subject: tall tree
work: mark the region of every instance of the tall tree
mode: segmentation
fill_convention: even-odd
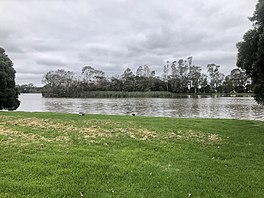
[[[224,74],[219,72],[220,65],[212,64],[208,64],[207,66],[210,79],[210,83],[211,87],[214,91],[216,91],[218,87],[222,84],[223,81],[225,76]]]
[[[248,19],[253,22],[253,29],[248,30],[244,35],[243,40],[237,44],[238,51],[237,60],[237,66],[243,69],[245,69],[247,74],[252,78],[253,86],[254,86],[255,100],[260,104],[264,105],[264,0],[259,0],[256,6],[256,9],[252,17]]]
[[[73,80],[74,76],[73,72],[69,71],[66,71],[62,69],[59,69],[55,71],[50,71],[45,74],[43,78],[42,82],[46,84],[47,86],[55,88],[60,87],[69,87],[71,84]]]
[[[123,83],[122,91],[134,91],[135,81],[135,76],[130,68],[127,68],[121,76]]]
[[[73,89],[74,83],[74,73],[70,71],[66,71],[62,69],[59,69],[55,71],[50,71],[45,74],[42,80],[42,82],[46,84],[44,87],[44,89],[43,96],[47,96],[58,97],[68,97],[75,91],[76,91],[74,87]]]
[[[188,87],[189,81],[188,76],[189,68],[189,64],[187,60],[180,59],[178,62],[179,79],[180,91],[181,92],[185,93],[188,92]]]
[[[176,78],[178,75],[177,65],[177,61],[173,61],[171,64],[171,74],[172,78]]]
[[[143,76],[144,76],[144,71],[142,66],[141,67],[140,65],[136,71],[136,76],[140,77]]]
[[[191,67],[192,63],[192,58],[194,57],[191,56],[187,58],[188,66]]]
[[[10,110],[14,110],[18,108],[20,104],[20,102],[18,99],[18,92],[15,86],[15,75],[16,71],[13,67],[13,63],[5,53],[5,50],[2,48],[0,48],[0,110],[6,109]]]
[[[201,86],[201,90],[204,94],[206,91],[206,87],[208,87],[209,86],[207,80],[208,76],[202,73],[200,78],[199,85]]]
[[[151,72],[148,65],[144,65],[144,77],[145,77],[149,78],[151,76]]]
[[[166,65],[164,65],[163,70],[163,80],[166,84],[166,89],[168,92],[169,88],[168,85],[170,84],[168,83],[169,77],[169,61],[166,61]]]
[[[230,81],[231,81],[234,88],[236,92],[240,92],[243,93],[245,91],[246,85],[248,78],[248,77],[245,72],[238,68],[236,68],[232,70],[230,76]]]
[[[180,83],[179,74],[177,66],[178,65],[177,61],[172,61],[171,66],[171,70],[170,83],[169,81],[170,85],[170,91],[176,93],[182,92],[180,90]]]
[[[200,84],[200,81],[202,81],[202,75],[201,71],[202,71],[200,67],[198,66],[197,66],[194,65],[190,67],[189,75],[188,76],[190,83],[190,87],[193,87],[194,89],[194,93],[197,93],[197,90]]]
[[[143,67],[141,66],[140,65],[136,71],[136,76],[139,77],[148,77],[146,78],[151,77],[151,72],[148,65],[144,65]]]
[[[84,66],[82,69],[82,75],[83,81],[89,83],[93,81],[93,82],[105,76],[105,73],[103,71],[94,69],[93,67],[89,66]]]

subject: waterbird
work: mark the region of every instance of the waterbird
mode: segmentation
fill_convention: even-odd
[[[79,112],[79,115],[84,116],[86,114],[83,112]]]

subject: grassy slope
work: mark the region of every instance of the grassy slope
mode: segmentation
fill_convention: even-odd
[[[262,197],[264,193],[264,123],[255,121],[224,120],[218,119],[185,119],[115,116],[91,115],[82,116],[69,114],[47,113],[20,113],[0,112],[0,197],[81,197],[80,192],[84,192],[85,197]]]

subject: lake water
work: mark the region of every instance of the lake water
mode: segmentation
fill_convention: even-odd
[[[100,114],[123,115],[130,115],[134,113],[141,116],[178,117],[185,118],[189,117],[194,118],[222,118],[237,119],[260,120],[264,121],[264,107],[256,103],[252,97],[224,97],[202,96],[198,96],[194,97],[188,96],[185,98],[165,99],[153,98],[135,98],[113,99],[100,99],[60,98],[44,98],[39,94],[21,94],[20,96],[21,104],[17,111],[37,112],[58,112],[75,113],[84,112],[87,114]]]

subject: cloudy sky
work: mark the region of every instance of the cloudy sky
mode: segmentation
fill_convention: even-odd
[[[205,73],[207,64],[212,63],[219,64],[223,73],[227,74],[235,67],[237,50],[235,44],[241,40],[244,33],[251,27],[251,23],[247,18],[253,14],[257,0],[145,0],[0,0],[0,47],[4,48],[11,59],[17,72],[16,79],[17,84],[33,83],[40,86],[43,75],[50,70],[63,69],[73,71],[78,74],[84,66],[89,65],[102,70],[109,76],[122,74],[124,70],[128,67],[135,71],[138,66],[148,64],[151,69],[156,71],[158,75],[162,73],[162,69],[166,60],[176,60],[193,56],[193,64],[202,66]]]

